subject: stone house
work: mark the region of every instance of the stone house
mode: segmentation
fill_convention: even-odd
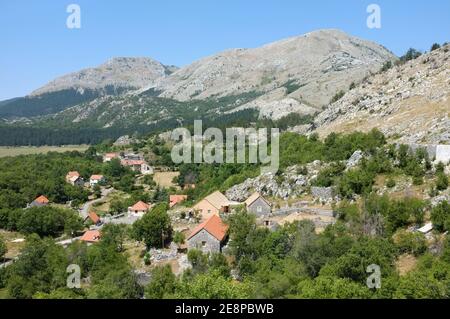
[[[66,182],[69,183],[74,186],[84,186],[84,181],[82,177],[80,176],[79,172],[75,171],[72,171],[68,172],[65,178]]]
[[[205,253],[221,252],[223,246],[227,238],[228,225],[224,224],[219,216],[214,214],[208,219],[204,222],[198,225],[193,231],[187,239],[187,243],[188,249],[198,249]]]
[[[194,210],[200,212],[201,216],[208,217],[212,215],[217,215],[222,212],[225,213],[229,212],[230,202],[225,195],[218,191],[216,191],[203,199],[193,207]]]
[[[267,215],[272,212],[271,211],[271,206],[269,202],[260,195],[260,193],[256,192],[250,196],[245,202],[246,207],[248,212],[256,215],[259,217]]]

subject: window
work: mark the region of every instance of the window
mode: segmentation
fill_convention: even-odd
[[[257,212],[260,213],[262,212],[262,206],[258,206],[257,208]]]
[[[202,247],[205,247],[207,242],[206,241],[202,241],[201,243]]]

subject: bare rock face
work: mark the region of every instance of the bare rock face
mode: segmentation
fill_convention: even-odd
[[[367,131],[373,128],[378,128],[390,138],[404,144],[450,144],[450,46],[448,44],[439,49],[425,54],[416,59],[401,65],[397,65],[385,72],[380,73],[368,78],[347,93],[339,100],[332,104],[317,117],[315,121],[316,132],[323,136],[327,135],[332,132]]]
[[[94,90],[119,89],[138,89],[149,85],[156,80],[167,76],[177,68],[170,66],[166,66],[155,60],[148,58],[135,58],[119,57],[113,58],[105,63],[97,67],[85,69],[78,72],[71,73],[58,78],[52,81],[43,87],[31,93],[31,96],[68,89],[75,89],[82,93],[86,89]]]
[[[179,70],[168,77],[159,79],[153,89],[164,92],[159,96],[174,98],[181,101],[231,95],[254,91],[267,93],[284,88],[282,96],[267,100],[261,99],[257,106],[264,115],[271,117],[277,114],[271,110],[278,107],[283,110],[287,108],[296,111],[311,113],[310,108],[319,108],[328,104],[331,98],[340,90],[347,89],[352,82],[358,82],[372,72],[377,72],[386,61],[397,59],[394,55],[382,46],[350,36],[338,30],[321,30],[290,38],[252,49],[233,49],[200,60]],[[271,111],[266,111],[266,107]]]

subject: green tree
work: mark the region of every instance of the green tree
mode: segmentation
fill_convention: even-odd
[[[145,288],[145,297],[148,299],[162,299],[166,296],[173,294],[175,290],[177,282],[176,283],[176,278],[171,269],[169,265],[154,268],[151,272],[151,280]]]
[[[440,44],[436,43],[434,43],[431,47],[430,51],[434,51],[440,48],[441,47]]]
[[[172,228],[170,218],[167,212],[167,203],[160,203],[154,207],[151,211],[147,213],[139,220],[133,224],[132,234],[135,239],[144,242],[148,248],[156,247],[159,248],[163,247],[166,242],[171,239],[172,232]]]
[[[5,242],[3,238],[0,235],[0,259],[1,261],[7,252],[7,247]]]
[[[66,286],[66,270],[68,263],[63,247],[55,244],[52,239],[40,239],[37,235],[32,235],[27,238],[26,245],[16,262],[10,266],[10,273],[7,286],[9,295],[13,298],[30,298],[37,292],[49,293],[55,289]]]
[[[200,274],[191,279],[184,280],[180,282],[174,294],[171,298],[180,299],[245,299],[250,297],[252,293],[252,289],[250,284],[246,282],[241,283],[235,282],[230,279],[226,279],[216,272],[212,272],[210,273]]]
[[[446,201],[444,201],[432,209],[431,214],[431,218],[434,228],[439,231],[445,231],[450,230],[450,204]]]
[[[122,252],[123,250],[123,246],[127,236],[127,226],[123,225],[112,224],[108,224],[103,226],[102,230],[102,234],[101,241],[108,245],[112,245],[118,252]]]
[[[181,245],[185,243],[185,235],[181,232],[176,231],[174,234],[173,238],[173,242],[177,244],[177,245]]]

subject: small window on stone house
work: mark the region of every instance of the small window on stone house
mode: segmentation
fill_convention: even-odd
[[[260,213],[262,212],[262,206],[258,206],[257,208],[257,212]]]

